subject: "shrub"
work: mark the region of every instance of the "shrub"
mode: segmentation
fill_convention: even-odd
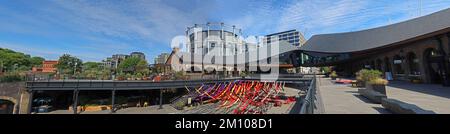
[[[240,74],[241,77],[247,77],[248,75],[249,74],[245,71],[242,71]]]
[[[14,73],[5,73],[4,75],[0,76],[0,82],[14,82],[26,80],[24,78],[24,76],[23,76],[18,73],[12,72]]]
[[[378,85],[387,85],[388,83],[388,81],[384,79],[380,78],[376,78],[376,79],[371,80],[370,79],[369,84]]]
[[[126,78],[131,78],[133,76],[131,74],[127,73],[126,76]]]
[[[321,67],[321,71],[323,71],[323,73],[327,74],[331,72],[331,68],[329,67]]]
[[[138,78],[142,78],[144,76],[140,73],[137,73],[136,76]]]
[[[380,71],[376,70],[373,70],[364,69],[360,70],[360,71],[356,73],[357,77],[357,79],[361,79],[363,81],[369,81],[379,78],[381,78],[382,73]]]
[[[334,78],[338,77],[337,73],[335,72],[337,71],[332,71],[330,75],[330,77],[334,77]]]

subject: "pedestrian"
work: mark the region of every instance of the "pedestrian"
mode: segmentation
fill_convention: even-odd
[[[137,107],[141,107],[141,105],[139,101],[137,104]]]
[[[147,107],[148,105],[147,101],[145,101],[143,107]]]

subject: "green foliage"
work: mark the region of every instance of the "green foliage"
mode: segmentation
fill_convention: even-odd
[[[334,78],[338,77],[337,73],[335,72],[337,71],[332,71],[330,75],[330,77],[334,77]]]
[[[331,72],[331,68],[329,67],[321,67],[320,70],[326,74],[327,74]]]
[[[247,71],[242,71],[240,74],[241,77],[245,77],[249,75]]]
[[[364,81],[369,81],[379,78],[381,78],[382,73],[380,71],[376,70],[373,70],[363,69],[361,70],[356,73],[357,77],[357,79]]]
[[[86,62],[84,63],[83,64],[83,70],[100,70],[100,64],[102,63],[94,62]]]
[[[127,73],[126,76],[126,78],[131,78],[133,76],[129,73]]]
[[[25,80],[24,76],[20,74],[17,72],[11,72],[9,73],[5,73],[5,74],[0,76],[0,82],[14,82],[21,81]]]
[[[81,72],[82,66],[82,60],[76,57],[74,57],[68,54],[64,54],[59,58],[58,63],[56,66],[60,72],[61,73],[65,74],[74,75],[76,71],[77,72]]]
[[[43,58],[39,57],[35,57],[31,58],[30,55],[29,55],[22,53],[13,51],[8,49],[0,48],[0,71],[5,71],[10,72],[20,70],[18,69],[27,71],[31,69],[31,67],[37,65],[41,65],[43,60]]]
[[[144,76],[140,73],[137,73],[136,76],[138,78],[142,78]]]
[[[42,64],[45,59],[41,57],[32,57],[31,59],[30,57],[30,62],[31,66],[42,66]]]
[[[105,69],[101,71],[101,79],[106,80],[110,79],[111,73],[112,72],[108,69]]]
[[[149,73],[148,70],[148,65],[147,61],[144,60],[137,57],[130,57],[121,62],[119,66],[119,70],[122,72],[133,73],[140,73],[146,75]]]
[[[384,79],[380,78],[376,78],[374,79],[369,81],[370,84],[377,85],[387,85],[388,83],[388,81]]]
[[[174,76],[175,80],[178,80],[185,79],[185,75],[186,75],[184,71],[177,71],[179,72],[175,72]]]

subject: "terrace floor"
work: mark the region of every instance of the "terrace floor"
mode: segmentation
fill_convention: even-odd
[[[450,87],[443,87],[442,85],[434,84],[413,84],[409,82],[401,81],[391,81],[387,88],[387,94],[388,98],[393,98],[405,102],[409,103],[414,104],[422,108],[427,110],[431,110],[439,114],[450,114]]]
[[[372,103],[364,97],[358,94],[357,89],[358,88],[354,88],[347,84],[335,84],[328,78],[319,78],[319,90],[321,94],[322,100],[324,106],[324,110],[326,114],[386,114],[391,113],[378,104]],[[431,110],[439,114],[450,114],[450,87],[444,87],[440,85],[432,84],[413,84],[408,82],[402,81],[391,81],[386,88],[388,98],[396,99],[407,103],[414,104],[426,110]]]
[[[372,103],[364,97],[358,94],[357,88],[353,88],[346,84],[335,84],[328,78],[318,78],[318,89],[321,95],[323,106],[324,104],[324,110],[325,114],[386,114],[390,112],[386,110],[379,104]]]

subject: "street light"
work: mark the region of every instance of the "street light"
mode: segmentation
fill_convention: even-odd
[[[74,71],[73,75],[75,75],[76,72],[77,62],[75,62],[74,67]]]

